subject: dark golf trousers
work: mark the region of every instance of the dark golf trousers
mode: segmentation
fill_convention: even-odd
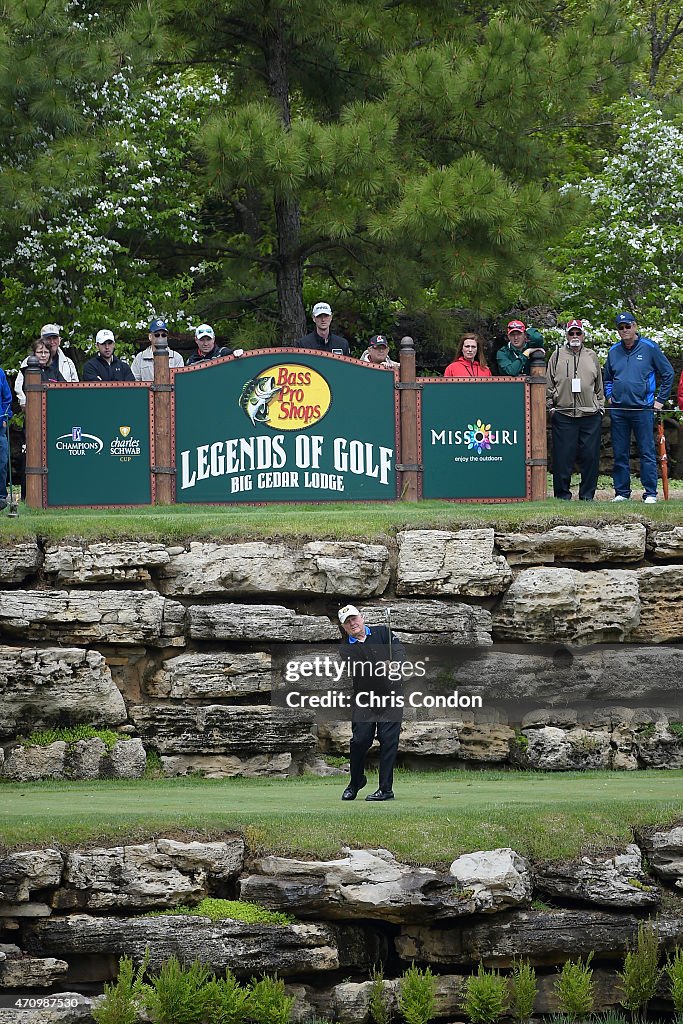
[[[580,500],[592,500],[596,490],[599,468],[602,416],[598,413],[581,417],[571,417],[555,411],[551,419],[553,450],[552,458],[553,470],[553,490],[555,498],[566,499],[571,498],[570,482],[573,468],[577,458],[581,476],[579,494]]]
[[[374,722],[376,721],[360,722],[353,721],[352,736],[350,743],[350,783],[356,789],[360,788],[364,772],[365,757],[373,742],[376,733],[380,745],[379,766],[379,790],[390,793],[393,789],[393,771],[398,749],[401,721]]]

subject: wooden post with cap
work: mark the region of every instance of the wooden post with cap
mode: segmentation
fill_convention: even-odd
[[[531,500],[538,501],[547,499],[547,407],[546,402],[547,384],[545,354],[541,348],[530,352],[530,367],[529,380],[530,386],[531,478]]]
[[[155,455],[152,470],[156,480],[155,497],[155,504],[164,505],[173,503],[173,483],[175,476],[175,467],[171,465],[171,395],[169,351],[167,338],[154,338],[153,353],[154,382],[152,386],[153,396]]]
[[[417,501],[419,493],[418,478],[419,469],[418,462],[418,437],[417,400],[418,388],[416,381],[416,359],[413,338],[405,335],[400,341],[400,417],[401,461],[400,465],[401,479],[400,498],[410,501]]]
[[[42,397],[44,389],[41,379],[40,365],[36,355],[30,355],[24,370],[24,389],[26,396],[25,419],[26,453],[25,469],[26,481],[26,505],[31,508],[45,508],[43,480],[47,472],[43,457],[44,448],[42,410]]]

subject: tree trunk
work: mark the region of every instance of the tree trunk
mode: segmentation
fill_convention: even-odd
[[[278,252],[276,276],[280,325],[283,341],[295,340],[305,334],[306,320],[302,293],[303,279],[303,262],[301,254],[301,215],[299,201],[293,196],[277,196],[274,202],[278,243]],[[283,19],[279,17],[271,32],[266,35],[264,49],[270,94],[279,107],[284,131],[288,131],[291,123],[287,58],[287,40]]]

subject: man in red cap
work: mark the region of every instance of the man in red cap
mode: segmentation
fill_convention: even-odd
[[[524,323],[520,320],[513,320],[508,323],[507,328],[508,343],[499,350],[496,355],[499,376],[526,376],[529,372],[529,354],[537,349],[538,345],[530,343],[526,333],[527,329]]]
[[[547,407],[551,417],[553,481],[554,497],[563,500],[572,500],[570,485],[572,471],[577,458],[581,474],[579,500],[593,501],[598,479],[602,422],[605,406],[602,375],[598,359],[594,351],[584,347],[585,335],[581,319],[571,319],[566,326],[566,343],[551,355],[547,369]]]

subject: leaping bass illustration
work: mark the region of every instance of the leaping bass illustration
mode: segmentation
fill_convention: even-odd
[[[269,422],[269,406],[276,394],[282,390],[281,386],[276,386],[274,376],[264,376],[252,378],[244,384],[239,401],[240,406],[251,420],[252,424]]]

